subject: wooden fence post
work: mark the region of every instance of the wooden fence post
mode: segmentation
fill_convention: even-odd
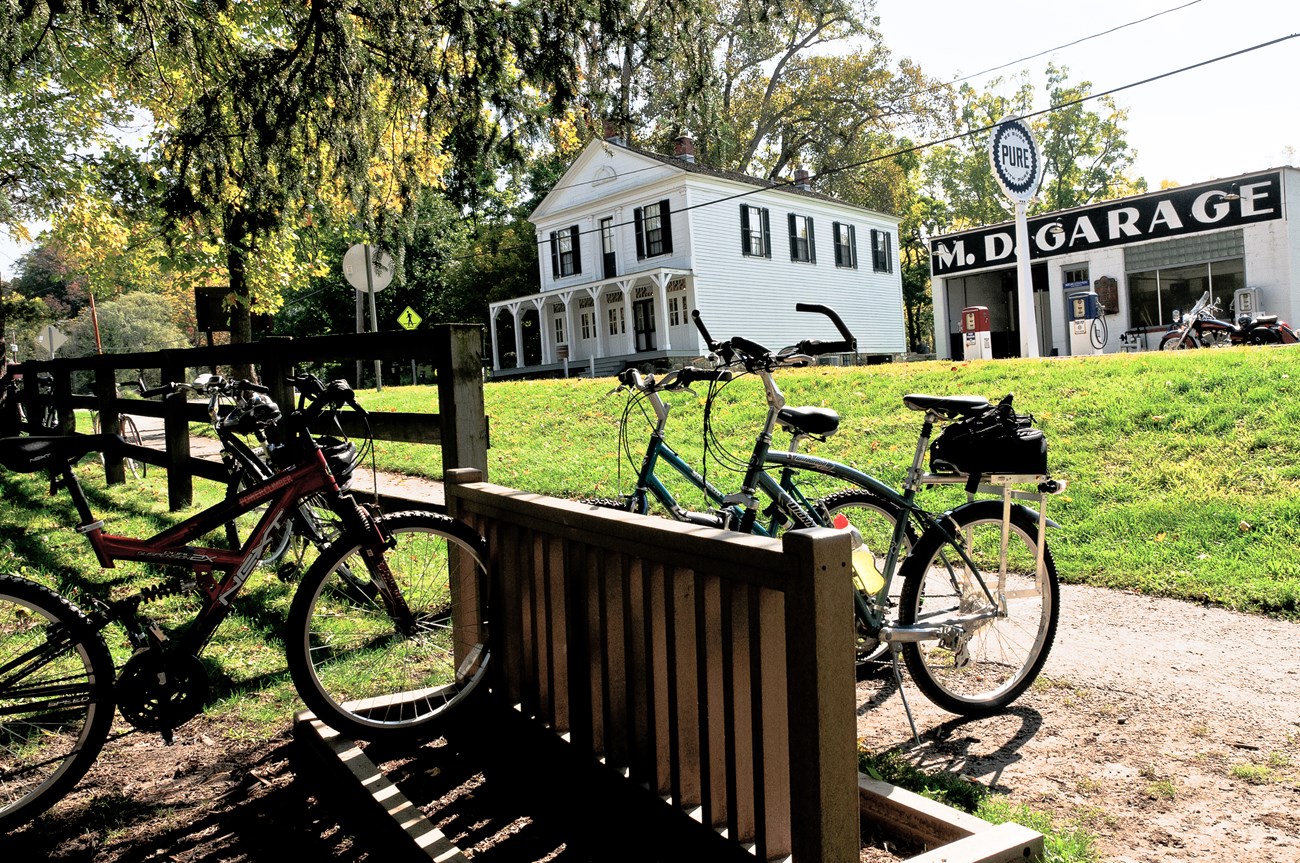
[[[444,472],[454,468],[478,468],[487,479],[488,430],[485,412],[482,373],[481,326],[464,324],[443,324],[436,328],[434,364],[437,371],[442,456]]]
[[[861,858],[857,783],[853,605],[849,534],[820,528],[788,532],[783,538],[783,550],[799,558],[798,582],[785,592],[785,609],[789,712],[790,791],[793,859],[802,863],[848,863]]]
[[[116,389],[116,371],[110,366],[100,366],[95,371],[95,393],[98,399],[99,432],[106,434],[120,434],[120,423]],[[120,453],[104,452],[104,460],[106,481],[110,485],[122,484],[125,480],[124,462]]]
[[[191,507],[193,497],[193,479],[188,463],[190,457],[189,424],[186,415],[186,396],[184,392],[174,392],[164,397],[164,436],[166,444],[169,509],[173,512]],[[163,383],[186,382],[184,359],[180,351],[162,351],[163,359],[160,368]]]
[[[280,408],[286,416],[294,407],[294,389],[284,380],[291,374],[294,364],[290,361],[289,354],[293,337],[281,336],[265,337],[260,344],[268,348],[261,361],[261,383],[270,390],[269,396]]]

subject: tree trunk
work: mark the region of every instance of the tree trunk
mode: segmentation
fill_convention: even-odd
[[[230,310],[231,344],[246,344],[252,342],[251,325],[251,294],[246,275],[246,256],[248,236],[243,220],[236,216],[228,222],[226,241],[229,287],[234,299],[234,305]],[[237,379],[257,380],[255,369],[248,362],[232,366],[232,376]]]

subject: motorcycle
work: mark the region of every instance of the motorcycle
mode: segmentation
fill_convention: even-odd
[[[1219,319],[1220,308],[1211,302],[1208,290],[1187,313],[1181,314],[1175,309],[1173,322],[1159,344],[1159,350],[1174,350],[1246,344],[1251,345],[1288,344],[1300,342],[1300,333],[1276,315],[1240,315],[1236,323]]]

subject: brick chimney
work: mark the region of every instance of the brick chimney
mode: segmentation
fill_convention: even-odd
[[[683,161],[691,163],[695,163],[695,151],[693,139],[689,134],[683,133],[674,140],[674,156]]]
[[[796,188],[806,191],[811,191],[811,176],[808,170],[801,168],[794,171],[794,184]]]
[[[625,144],[621,131],[619,123],[615,120],[606,118],[603,122],[603,136],[605,141],[621,145]]]

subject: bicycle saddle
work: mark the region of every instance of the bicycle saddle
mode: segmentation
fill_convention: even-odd
[[[120,436],[107,434],[0,438],[0,465],[11,471],[28,473],[51,467],[58,467],[77,460],[92,452],[113,452],[119,449],[124,442]]]
[[[911,410],[922,411],[931,411],[947,420],[977,415],[991,408],[991,404],[986,398],[977,396],[936,396],[920,394],[910,394],[903,397],[904,405]]]
[[[778,411],[777,422],[785,429],[795,433],[826,436],[833,434],[838,428],[840,417],[833,409],[814,407],[800,407],[796,408],[784,407]]]

